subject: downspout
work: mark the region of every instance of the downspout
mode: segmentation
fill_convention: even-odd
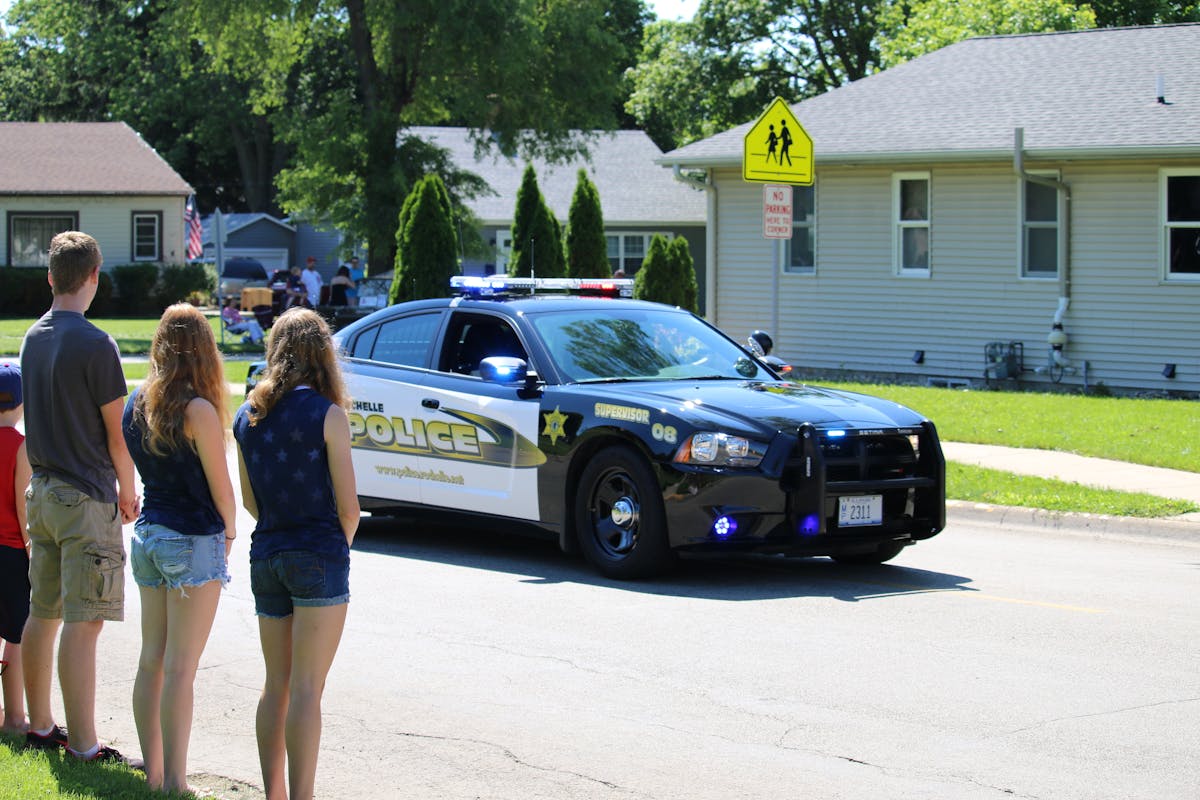
[[[711,324],[717,325],[717,278],[716,257],[717,235],[717,216],[716,189],[711,170],[705,172],[705,178],[684,174],[680,164],[674,164],[672,168],[674,178],[679,181],[694,188],[706,191],[707,200],[706,219],[705,302],[706,317]]]
[[[1034,183],[1051,187],[1063,192],[1065,203],[1065,210],[1063,222],[1063,263],[1058,275],[1059,295],[1057,307],[1052,320],[1051,332],[1047,338],[1050,349],[1051,365],[1066,369],[1074,367],[1063,353],[1068,338],[1063,325],[1063,321],[1069,306],[1071,295],[1071,193],[1069,185],[1057,179],[1031,174],[1025,170],[1023,158],[1023,143],[1024,129],[1018,126],[1014,131],[1014,170],[1021,179]]]

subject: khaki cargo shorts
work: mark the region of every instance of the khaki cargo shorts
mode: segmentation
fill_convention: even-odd
[[[47,619],[61,619],[65,622],[122,621],[123,615],[125,553],[122,538],[122,525],[117,504],[97,501],[57,477],[35,474],[26,493],[30,549],[31,616]]]

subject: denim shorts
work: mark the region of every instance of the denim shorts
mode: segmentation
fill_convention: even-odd
[[[131,539],[130,558],[134,581],[141,587],[154,588],[165,586],[170,590],[202,585],[219,579],[224,587],[229,581],[225,553],[225,533],[198,535],[183,534],[161,524],[139,522],[135,526]]]
[[[304,551],[283,551],[261,559],[252,559],[250,564],[251,586],[255,599],[256,614],[272,618],[285,618],[292,615],[295,606],[316,607],[346,604],[349,600],[349,556],[334,556]]]

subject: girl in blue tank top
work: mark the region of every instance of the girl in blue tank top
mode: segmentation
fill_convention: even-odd
[[[344,628],[349,598],[349,550],[357,529],[360,513],[351,457],[349,424],[345,410],[349,402],[327,323],[311,309],[294,308],[279,317],[271,332],[265,373],[236,414],[233,430],[238,445],[243,504],[256,520],[250,551],[251,580],[267,674],[258,709],[257,730],[261,766],[267,797],[309,798],[313,795],[321,726],[321,694]]]
[[[148,378],[126,403],[122,423],[125,441],[144,485],[145,497],[131,540],[130,563],[141,597],[143,645],[133,692],[134,714],[150,787],[171,792],[187,792],[186,763],[193,707],[192,687],[198,663],[212,627],[222,586],[228,582],[227,560],[235,535],[236,506],[226,460],[226,435],[229,425],[228,389],[212,330],[204,316],[190,304],[178,304],[166,309],[152,340]],[[163,670],[168,661],[175,668]]]

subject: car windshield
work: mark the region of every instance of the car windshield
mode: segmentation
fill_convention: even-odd
[[[769,374],[728,339],[696,317],[686,313],[648,308],[631,309],[615,307],[601,314],[591,311],[544,312],[531,316],[531,321],[559,370],[569,382],[590,382],[636,380],[725,379],[770,378]]]

